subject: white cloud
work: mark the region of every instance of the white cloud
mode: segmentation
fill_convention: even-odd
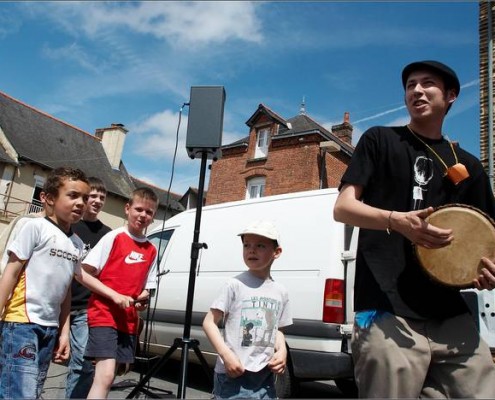
[[[49,59],[54,60],[65,60],[63,61],[71,60],[76,62],[81,67],[94,73],[98,73],[101,67],[99,67],[95,59],[89,54],[79,45],[75,42],[68,45],[56,48],[51,47],[47,44],[44,45],[42,49],[42,54]]]
[[[255,2],[224,2],[208,1],[190,2],[147,1],[139,2],[37,2],[20,3],[19,7],[32,19],[49,21],[50,32],[57,33],[57,41],[47,34],[41,53],[54,68],[58,68],[61,72],[46,104],[56,97],[61,103],[81,106],[95,100],[118,101],[116,96],[142,95],[146,93],[167,96],[168,101],[178,103],[188,96],[189,87],[197,82],[221,82],[238,74],[245,67],[243,59],[248,56],[238,42],[255,45],[263,40],[261,17],[257,15],[262,4]]]
[[[182,195],[190,186],[197,187],[199,178],[200,160],[190,158],[186,150],[186,141],[188,117],[184,113],[181,117],[178,142],[176,138],[179,121],[179,113],[168,109],[150,116],[139,122],[128,126],[129,131],[126,143],[126,151],[141,158],[143,162],[137,164],[131,174],[166,190],[170,184],[170,179],[173,178],[172,184],[172,191]],[[224,130],[222,137],[222,144],[231,143],[247,135],[247,132],[243,134]],[[177,150],[173,177],[171,173],[174,153],[177,145]],[[209,171],[206,171],[206,178],[205,185],[208,186]],[[228,112],[224,119],[228,119]]]
[[[256,13],[261,4],[245,1],[241,2],[233,1],[218,2],[214,1],[156,1],[146,2],[44,2],[38,5],[29,5],[26,9],[32,13],[43,14],[53,20],[68,32],[74,35],[78,35],[83,32],[90,37],[97,38],[104,32],[123,29],[128,33],[132,32],[148,35],[161,40],[165,40],[172,44],[180,46],[207,46],[211,43],[222,43],[232,40],[239,40],[249,42],[260,42],[263,38],[261,30],[261,20]],[[187,51],[186,47],[182,51]]]
[[[362,118],[356,121],[354,121],[355,124],[359,123],[378,118],[382,117],[385,115],[399,111],[405,109],[406,107],[405,105],[401,105],[403,106],[393,108],[367,117]]]
[[[142,121],[129,126],[129,131],[131,135],[140,135],[139,139],[134,139],[139,142],[139,146],[134,146],[133,152],[138,155],[148,157],[172,157],[177,143],[177,163],[182,164],[188,160],[190,160],[185,149],[187,132],[188,116],[183,114],[180,118],[180,125],[178,139],[177,138],[177,128],[179,124],[179,112],[175,112],[171,110],[164,110],[162,112],[149,116]],[[222,136],[222,145],[231,143],[247,135],[249,132],[241,133],[229,131],[224,129]],[[228,111],[227,113],[224,119],[228,118]]]
[[[116,13],[117,19],[113,19],[114,23],[123,23],[138,32],[150,34],[158,38],[166,39],[167,41],[181,45],[205,45],[211,42],[221,43],[234,39],[250,42],[260,42],[262,39],[260,19],[256,16],[256,5],[251,2],[217,2],[206,1],[202,2],[149,2],[139,3],[139,7],[133,12],[130,18],[123,19]]]
[[[0,12],[0,39],[5,38],[12,34],[17,33],[22,25],[22,22],[14,16],[9,13],[8,11]]]
[[[475,79],[475,80],[470,81],[461,85],[461,89],[468,88],[474,86],[479,86],[479,79]]]
[[[141,136],[138,140],[140,146],[135,146],[133,151],[136,155],[153,158],[163,158],[172,160],[177,145],[177,163],[184,163],[188,158],[185,148],[187,125],[187,116],[182,115],[181,118],[179,131],[177,140],[177,130],[179,122],[179,113],[168,110],[161,112],[148,117],[143,121],[129,126],[131,134],[137,134]]]

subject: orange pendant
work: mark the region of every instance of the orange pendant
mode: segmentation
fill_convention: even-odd
[[[469,174],[466,168],[463,164],[459,163],[458,163],[447,169],[447,175],[450,180],[456,185],[464,180],[469,177]]]

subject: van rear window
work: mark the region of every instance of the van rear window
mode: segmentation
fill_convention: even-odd
[[[169,229],[171,230],[167,230],[155,233],[148,236],[148,239],[154,244],[158,251],[158,265],[160,265],[160,262],[164,252],[166,249],[170,239],[174,231],[173,229]]]

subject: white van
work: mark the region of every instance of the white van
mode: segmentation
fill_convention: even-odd
[[[199,349],[210,366],[214,365],[216,354],[202,330],[202,321],[212,302],[227,279],[247,270],[243,261],[241,239],[237,236],[252,220],[271,219],[280,231],[282,254],[272,265],[272,277],[287,287],[294,325],[284,329],[289,356],[287,373],[277,380],[277,393],[280,398],[292,397],[299,381],[333,380],[346,395],[356,397],[357,393],[353,378],[353,369],[350,351],[350,337],[354,315],[353,308],[353,290],[358,229],[333,221],[333,209],[338,193],[337,189],[322,189],[219,204],[202,208],[199,238],[198,242],[206,244],[197,258],[190,338],[199,340]],[[174,340],[183,337],[187,294],[188,296],[191,264],[191,248],[194,237],[196,210],[192,209],[181,213],[167,220],[164,226],[155,227],[148,235],[161,253],[160,270],[162,276],[157,293],[149,305],[157,307],[150,318],[149,351],[154,354],[163,354],[174,344]],[[494,296],[491,292],[466,291],[467,301],[479,323],[481,334],[491,347],[495,349],[495,319]],[[189,361],[198,361],[192,352]],[[176,351],[174,357],[179,359],[181,351]]]
[[[352,286],[345,283],[354,281],[353,275],[346,278],[346,270],[353,274],[354,253],[349,251],[353,229],[333,220],[333,206],[338,193],[335,188],[279,195],[202,207],[199,242],[207,245],[199,254],[195,279],[191,334],[190,338],[200,340],[199,349],[210,365],[214,365],[216,354],[202,330],[202,321],[212,302],[227,279],[247,269],[243,262],[241,238],[237,235],[253,220],[268,219],[274,222],[280,233],[283,252],[272,266],[272,277],[287,287],[294,324],[284,330],[289,354],[287,374],[276,382],[279,397],[288,397],[295,391],[297,380],[335,380],[343,390],[353,389],[352,361],[347,343],[353,318],[352,305]],[[152,353],[163,354],[173,345],[175,338],[182,338],[191,263],[191,247],[194,237],[196,210],[188,210],[167,220],[164,227],[158,227],[147,234],[161,252],[160,272],[167,272],[161,279],[156,298],[151,301],[151,307],[156,303],[156,309],[153,314],[149,347]],[[189,360],[194,361],[197,357],[192,353]]]

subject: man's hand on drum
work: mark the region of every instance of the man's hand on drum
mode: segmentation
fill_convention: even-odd
[[[434,226],[428,223],[425,219],[434,211],[433,207],[429,207],[429,208],[417,211],[412,211],[404,213],[399,212],[392,215],[393,221],[392,229],[400,233],[416,245],[422,246],[426,248],[433,249],[440,248],[449,245],[453,239],[453,231],[450,229],[445,229]]]
[[[474,280],[473,283],[476,289],[481,290],[485,289],[489,290],[493,290],[495,287],[495,260],[491,260],[485,257],[484,256],[481,260],[483,266],[477,279]]]

